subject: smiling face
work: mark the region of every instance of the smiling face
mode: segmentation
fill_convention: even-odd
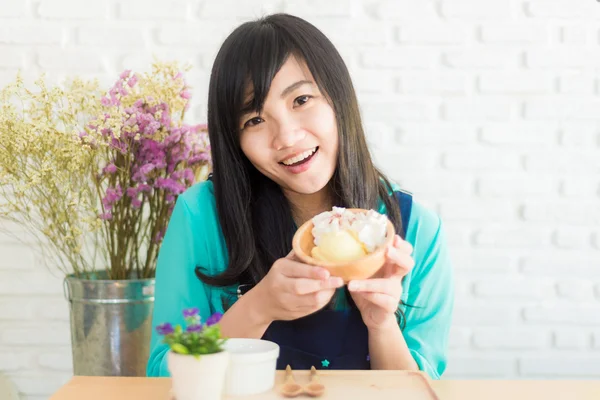
[[[335,113],[324,94],[319,89],[306,65],[291,55],[277,73],[272,82],[262,110],[259,114],[253,111],[244,113],[238,123],[241,131],[240,142],[242,151],[258,171],[279,185],[288,197],[295,194],[308,195],[322,191],[332,178],[336,167],[338,152],[338,133]],[[252,101],[252,87],[248,87],[246,103]]]

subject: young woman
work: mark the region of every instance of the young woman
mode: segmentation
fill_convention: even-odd
[[[425,371],[433,378],[440,378],[446,367],[446,350],[453,306],[452,272],[440,219],[387,179],[373,164],[366,142],[355,92],[346,65],[330,41],[311,24],[295,16],[276,14],[239,26],[224,42],[214,62],[209,89],[208,125],[214,165],[212,179],[196,184],[178,197],[158,258],[153,326],[169,321],[182,323],[181,310],[197,306],[203,319],[215,312],[222,312],[221,330],[226,337],[264,338],[280,344],[278,367],[348,369],[396,369]],[[291,250],[292,236],[299,225],[333,206],[372,209],[387,214],[399,234],[386,252],[387,262],[375,277],[345,284],[338,278],[329,276],[326,270],[300,263]],[[152,338],[147,372],[148,376],[167,376],[166,347],[156,333]]]

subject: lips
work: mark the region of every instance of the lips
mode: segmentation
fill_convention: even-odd
[[[287,166],[291,166],[297,164],[298,164],[307,159],[311,156],[315,154],[319,147],[315,147],[287,157],[282,161],[279,163]]]
[[[313,163],[313,162],[320,154],[318,146],[312,153],[309,152],[309,156],[295,163],[288,165],[281,163],[280,164],[286,171],[295,174],[299,174],[304,172],[308,170]]]

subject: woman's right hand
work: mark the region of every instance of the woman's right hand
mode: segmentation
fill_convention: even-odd
[[[278,259],[264,278],[253,289],[257,294],[256,298],[259,302],[260,312],[269,323],[275,320],[291,320],[300,318],[313,313],[323,308],[331,299],[336,289],[344,285],[342,278],[330,276],[329,272],[324,268],[303,263],[297,259],[293,251],[284,258]]]

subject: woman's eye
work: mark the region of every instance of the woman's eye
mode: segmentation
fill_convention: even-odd
[[[244,124],[244,128],[254,126],[259,124],[264,121],[259,117],[255,117],[249,120]]]
[[[297,97],[294,101],[294,103],[300,106],[304,105],[311,97],[312,96],[305,95]]]

